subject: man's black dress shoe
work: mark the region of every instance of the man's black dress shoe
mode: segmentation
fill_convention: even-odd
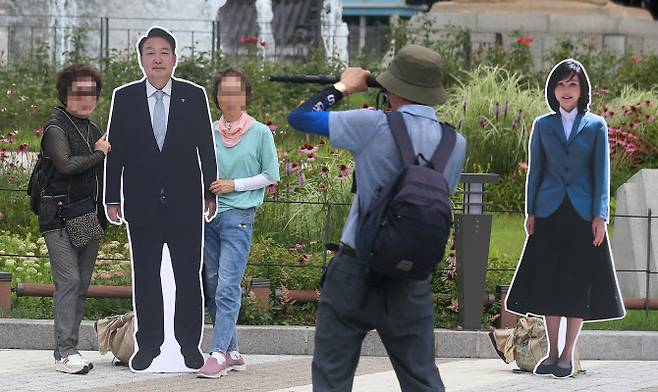
[[[160,348],[152,350],[141,349],[134,355],[130,361],[131,368],[134,370],[139,371],[147,369],[155,358],[160,355]]]
[[[193,348],[195,349],[185,350],[181,349],[181,354],[183,355],[185,364],[188,368],[193,369],[200,369],[204,364],[204,357],[197,348]]]

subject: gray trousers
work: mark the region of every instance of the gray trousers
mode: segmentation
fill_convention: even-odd
[[[87,290],[89,286],[99,248],[99,240],[90,242],[85,248],[79,249],[73,247],[65,229],[61,229],[43,233],[49,255],[53,280],[55,285],[54,304],[54,329],[55,345],[54,356],[56,360],[78,353],[77,349],[80,324],[83,316]]]
[[[313,390],[321,392],[334,391],[351,391],[355,372],[359,359],[363,339],[368,331],[376,329],[386,349],[398,379],[402,391],[445,391],[436,363],[433,328],[434,310],[430,281],[401,280],[384,282],[378,288],[368,284],[366,265],[339,251],[330,265],[322,288],[315,332],[315,347],[312,365]]]

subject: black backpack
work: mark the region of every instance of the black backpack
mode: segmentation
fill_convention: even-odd
[[[42,196],[53,174],[54,168],[50,164],[50,170],[46,170],[43,163],[44,159],[46,159],[42,148],[38,155],[37,161],[31,174],[27,187],[27,194],[30,198],[30,209],[34,214],[39,215],[39,208]]]
[[[441,261],[450,232],[452,216],[449,185],[443,174],[444,169],[456,142],[456,133],[454,127],[442,122],[443,135],[439,146],[429,162],[429,167],[419,165],[418,157],[424,159],[421,154],[416,158],[401,112],[388,112],[387,118],[403,162],[403,166],[395,175],[391,181],[382,188],[366,213],[360,215],[356,238],[356,252],[359,259],[367,261],[371,272],[383,276],[424,280],[432,273],[436,265]]]

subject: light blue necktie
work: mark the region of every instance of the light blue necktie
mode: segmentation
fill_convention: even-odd
[[[161,152],[164,142],[166,133],[166,126],[165,109],[163,101],[163,92],[158,90],[154,93],[156,100],[154,108],[153,119],[153,129],[155,138],[157,143]]]

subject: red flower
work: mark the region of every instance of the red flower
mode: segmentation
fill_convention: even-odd
[[[240,39],[239,42],[240,44],[244,44],[247,43],[247,40],[244,38]]]
[[[638,55],[633,55],[631,58],[631,59],[633,63],[637,63],[641,61],[641,57]]]
[[[520,36],[516,38],[516,42],[521,44],[525,46],[530,46],[533,41],[533,40],[532,36],[524,37],[522,36]]]

